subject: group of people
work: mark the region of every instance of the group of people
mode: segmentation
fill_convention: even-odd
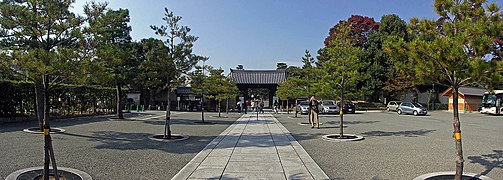
[[[239,113],[241,113],[243,110],[246,115],[248,111],[253,112],[257,112],[264,113],[264,101],[265,100],[256,98],[252,100],[248,99],[243,103],[241,100],[238,100],[237,105],[236,104]],[[273,110],[275,113],[279,113],[277,109],[279,104],[278,103],[276,99],[273,105]]]

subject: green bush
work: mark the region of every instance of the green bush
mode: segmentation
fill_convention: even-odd
[[[75,114],[77,112],[93,112],[96,110],[114,110],[116,101],[114,88],[107,88],[90,86],[72,85],[68,85],[64,84],[54,88],[48,93],[50,94],[49,101],[51,109],[51,113],[59,115]],[[34,86],[32,82],[20,81],[14,81],[0,80],[0,117],[10,117],[18,115],[27,115],[35,113],[35,97]]]

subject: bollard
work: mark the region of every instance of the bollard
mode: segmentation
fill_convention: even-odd
[[[139,105],[136,105],[136,112],[139,112]]]

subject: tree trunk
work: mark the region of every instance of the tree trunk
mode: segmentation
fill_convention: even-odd
[[[44,98],[45,96],[43,84],[44,83],[37,81],[34,82],[35,88],[35,98],[36,102],[35,104],[36,108],[35,108],[40,131],[43,131],[44,117]]]
[[[228,107],[229,103],[229,99],[227,99],[226,104],[226,112],[228,115],[229,111],[229,105]]]
[[[167,98],[166,115],[165,123],[164,134],[164,138],[171,139],[170,118],[170,94],[171,96],[169,85],[168,86],[167,91],[168,93]],[[168,77],[168,82],[170,82],[170,80]]]
[[[455,138],[456,154],[456,169],[455,180],[461,180],[462,178],[464,163],[462,147],[461,135],[461,131],[459,118],[458,105],[458,94],[459,96],[458,90],[459,86],[454,86],[452,87],[453,91],[453,107],[454,123],[453,121],[454,132],[453,137]]]
[[[340,110],[339,108],[340,112],[340,125],[339,125],[340,127],[339,138],[343,139],[342,138],[344,137],[343,132],[344,131],[343,128],[343,118],[344,112],[343,114],[344,108],[344,77],[342,77],[341,88],[341,95]]]
[[[116,83],[117,99],[117,103],[116,101],[117,107],[116,107],[118,119],[124,119],[122,109],[121,110],[122,106],[122,100],[121,102],[122,96],[121,84],[118,79],[117,81],[116,79]]]
[[[221,101],[219,101],[218,104],[218,116],[221,117]]]
[[[42,111],[43,115],[43,119],[44,149],[44,165],[43,176],[44,180],[49,180],[49,165],[52,159],[52,164],[56,180],[59,180],[59,177],[56,164],[54,155],[54,151],[52,147],[52,140],[50,134],[49,113],[50,113],[49,96],[48,90],[49,88],[49,82],[47,73],[43,75],[43,92],[44,90],[43,103],[44,111]]]

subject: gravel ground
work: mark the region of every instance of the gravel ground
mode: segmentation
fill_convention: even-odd
[[[206,113],[205,120],[214,122],[216,124],[196,124],[192,122],[200,121],[201,114],[197,112],[173,112],[173,122],[172,131],[176,134],[190,135],[189,140],[168,143],[149,140],[148,136],[154,134],[162,134],[164,130],[164,121],[162,116],[165,112],[157,111],[152,111],[145,113],[135,113],[126,115],[127,120],[108,120],[107,117],[79,118],[71,120],[56,120],[51,123],[52,127],[66,128],[66,134],[52,134],[54,147],[58,166],[78,169],[88,173],[95,179],[170,179],[182,168],[201,150],[212,140],[241,116],[237,113],[221,114],[229,118],[218,118],[216,113]],[[39,134],[31,134],[21,131],[25,128],[36,126],[36,122],[0,124],[0,153],[0,180],[16,170],[43,165],[43,136]],[[151,120],[139,120],[147,117],[159,117]]]
[[[334,134],[339,132],[339,115],[320,115],[320,121],[324,123],[319,129],[312,129],[308,126],[299,126],[299,122],[307,121],[307,116],[303,115],[299,118],[293,118],[294,114],[279,114],[275,115],[282,124],[287,128],[331,179],[345,179],[349,180],[368,179],[412,179],[423,174],[434,172],[455,170],[455,145],[452,136],[453,129],[452,124],[453,114],[448,112],[436,111],[426,116],[398,115],[393,112],[365,112],[345,115],[344,132],[364,136],[365,140],[354,142],[330,142],[322,140],[321,136],[328,134]],[[460,114],[465,165],[465,172],[480,173],[495,179],[503,179],[503,116],[489,116],[476,113]]]

